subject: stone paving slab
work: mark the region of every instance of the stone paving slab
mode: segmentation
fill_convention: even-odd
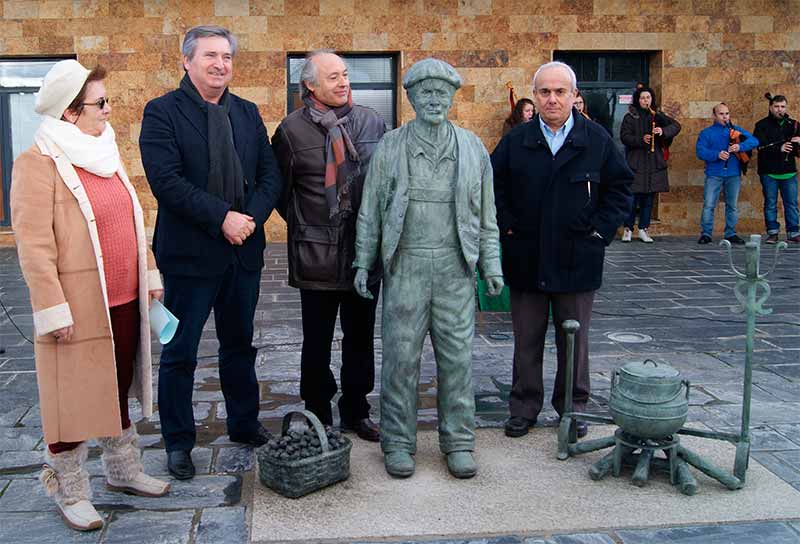
[[[387,537],[425,538],[440,535],[477,535],[497,533],[580,532],[604,533],[611,529],[678,524],[797,518],[800,514],[800,493],[757,463],[751,463],[746,488],[732,493],[717,482],[693,471],[701,488],[696,496],[687,499],[662,476],[655,477],[644,489],[631,486],[629,469],[620,477],[594,482],[588,478],[588,466],[608,452],[596,452],[564,461],[555,460],[556,436],[553,429],[536,428],[526,437],[510,440],[498,430],[478,430],[476,454],[481,469],[474,480],[457,480],[448,474],[433,431],[419,432],[416,475],[402,481],[386,475],[378,446],[355,442],[351,462],[352,475],[348,481],[296,500],[283,498],[256,482],[254,493],[252,540],[258,542],[330,539],[348,540]],[[734,448],[726,442],[687,438],[681,442],[723,468],[731,469]],[[590,435],[595,438],[611,433],[610,426],[592,426]],[[308,524],[307,512],[314,512],[314,524]]]
[[[239,502],[241,491],[241,480],[238,476],[228,475],[217,475],[213,476],[197,476],[193,479],[184,481],[170,480],[172,488],[167,498],[154,498],[134,496],[110,491],[105,488],[105,477],[92,478],[93,503],[100,510],[150,509],[157,510],[228,506]],[[42,487],[37,479],[18,479],[12,481],[0,498],[0,512],[43,512],[55,510],[52,499],[46,496]]]
[[[186,544],[190,542],[192,524],[194,512],[187,510],[169,512],[159,512],[143,511],[115,513],[113,522],[106,529],[106,534],[103,541],[116,544]]]
[[[249,541],[246,520],[246,511],[244,507],[229,507],[225,508],[214,508],[204,509],[197,530],[195,544],[244,544]]]
[[[800,402],[774,402],[772,403],[760,403],[751,405],[751,425],[770,424],[797,423],[800,412]],[[708,411],[719,416],[732,424],[737,424],[740,420],[742,407],[741,404],[732,404],[707,407]]]
[[[96,543],[100,541],[102,531],[97,531],[86,533],[75,531],[67,527],[53,507],[50,512],[0,513],[0,542],[11,544],[43,544],[48,543],[81,544]]]
[[[689,421],[718,430],[736,429],[741,379],[744,362],[744,315],[731,313],[733,276],[727,272],[727,256],[717,247],[697,246],[694,239],[657,239],[655,244],[613,244],[607,250],[605,284],[597,294],[590,333],[592,395],[589,410],[605,412],[612,369],[631,361],[653,356],[680,368],[693,382]],[[753,428],[754,456],[790,485],[800,491],[800,472],[791,453],[800,447],[800,380],[793,365],[800,363],[800,303],[796,294],[800,279],[800,247],[791,246],[770,278],[772,315],[758,318],[754,381],[754,407],[766,403],[785,411],[784,422],[759,423]],[[3,492],[22,482],[34,488],[42,446],[40,422],[32,346],[14,330],[4,313],[0,317],[0,374],[0,542],[17,542],[2,531],[22,515],[47,523],[55,542],[70,541],[50,500],[38,501],[36,512],[2,512]],[[259,348],[257,370],[262,392],[261,416],[266,426],[276,431],[282,415],[303,405],[299,398],[299,363],[302,338],[298,291],[286,285],[286,247],[280,243],[268,245],[255,324],[255,343]],[[225,411],[216,362],[217,344],[213,317],[203,331],[194,397],[199,439],[195,456],[200,473],[252,478],[252,454],[228,441],[224,426]],[[508,313],[477,313],[474,368],[478,426],[496,428],[506,419],[513,341]],[[201,539],[203,520],[213,519],[218,531],[208,534],[225,535],[233,543],[248,533],[251,503],[247,484],[225,507],[191,507],[184,496],[160,498],[159,511],[192,512],[161,532],[165,540]],[[31,307],[13,248],[1,248],[0,253],[0,297],[27,335],[32,336]],[[555,544],[566,542],[623,542],[611,529],[593,533],[554,533],[463,538],[451,542]],[[430,343],[426,341],[421,375],[419,421],[421,430],[436,428],[435,371]],[[155,474],[165,474],[163,446],[157,414],[149,422],[140,422],[146,467]],[[101,511],[110,525],[96,537],[105,543],[118,521],[151,519],[147,505],[116,502],[103,503]],[[640,332],[653,336],[650,348],[611,341],[606,334],[621,331]],[[551,326],[546,337],[544,376],[549,396],[555,369],[554,331]],[[341,330],[337,327],[333,347],[333,371],[338,375],[341,359]],[[555,425],[556,415],[548,405],[539,417],[542,424]],[[153,341],[154,384],[158,384],[158,357],[162,346]],[[370,398],[374,418],[378,419],[379,380]],[[380,372],[380,320],[376,328],[376,377]],[[92,449],[92,474],[99,475],[98,450]],[[737,248],[734,259],[741,267],[744,254]],[[771,263],[771,249],[762,256],[762,265]],[[132,416],[137,420],[141,409],[133,402]],[[142,513],[142,517],[125,518],[122,514]]]
[[[163,478],[168,475],[166,464],[166,451],[162,449],[144,449],[142,455],[142,463],[147,474],[157,477]],[[192,449],[192,459],[195,465],[197,474],[209,474],[211,470],[212,457],[213,453],[211,449],[203,447]],[[99,448],[91,452],[86,465],[87,470],[91,476],[102,476],[104,472],[101,461]],[[36,452],[39,458],[39,462],[42,462],[43,457],[41,452]]]
[[[773,428],[787,438],[796,444],[800,445],[800,423],[793,424],[782,424],[774,425]]]
[[[0,478],[8,478],[12,479],[37,477],[43,462],[43,457],[41,451],[7,451],[0,454]]]
[[[621,539],[623,544],[652,544],[656,543],[673,544],[729,544],[733,542],[759,542],[771,544],[797,544],[800,539],[800,534],[787,523],[766,523],[744,524],[740,523],[728,525],[716,525],[648,530],[637,530],[633,531],[621,530],[617,532]]]

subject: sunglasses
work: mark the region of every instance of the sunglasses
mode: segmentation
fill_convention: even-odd
[[[92,106],[96,106],[100,109],[104,108],[106,104],[110,104],[110,99],[106,97],[102,97],[97,100],[98,101],[87,103],[82,103],[82,105],[87,106],[91,105]]]

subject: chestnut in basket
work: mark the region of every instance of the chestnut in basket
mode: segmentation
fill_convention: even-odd
[[[304,430],[292,430],[282,436],[272,438],[264,447],[268,455],[276,459],[289,461],[303,459],[322,454],[322,449],[320,440],[312,430],[306,429]],[[334,430],[328,427],[326,433],[330,450],[334,451],[343,448],[349,443],[349,439],[343,436],[338,430]]]

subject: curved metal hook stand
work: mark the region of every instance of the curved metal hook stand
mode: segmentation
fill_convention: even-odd
[[[763,279],[774,271],[777,265],[779,256],[779,252],[788,248],[788,243],[782,241],[777,244],[775,248],[774,257],[772,265],[768,271],[764,274],[760,276],[760,279]]]
[[[788,246],[784,241],[776,245],[773,261],[768,271],[763,274],[759,273],[760,265],[761,235],[751,235],[745,246],[745,269],[743,273],[734,266],[731,244],[727,240],[720,243],[727,251],[730,268],[738,278],[733,291],[740,306],[733,308],[734,312],[746,314],[746,345],[741,424],[740,434],[738,439],[733,474],[744,484],[749,461],[750,441],[749,431],[752,390],[752,361],[753,355],[756,317],[770,314],[773,310],[762,307],[772,292],[765,278],[774,271],[778,262],[779,252]]]
[[[719,244],[720,247],[727,249],[727,254],[729,262],[729,266],[735,275],[741,278],[745,278],[747,276],[738,270],[735,265],[733,260],[732,249],[732,244],[727,240],[722,240]]]
[[[760,264],[758,258],[760,255],[760,235],[751,235],[751,239],[749,243],[753,243],[757,244],[756,249],[755,275],[757,279],[764,279],[774,271],[777,265],[780,251],[788,248],[787,242],[782,241],[777,244],[775,248],[773,261],[768,271],[763,274],[759,274]],[[750,277],[745,273],[740,271],[734,264],[732,246],[728,240],[721,240],[719,246],[726,249],[730,268],[736,276],[743,279]]]
[[[768,315],[772,313],[772,309],[763,308],[763,304],[769,297],[771,293],[771,289],[768,283],[764,280],[760,279],[753,282],[748,279],[739,279],[733,289],[736,299],[740,302],[740,306],[730,308],[733,313],[742,313],[747,310],[748,302],[748,291],[751,283],[754,283],[754,287],[757,294],[759,289],[763,289],[763,294],[753,302],[754,310],[757,315],[764,316]]]

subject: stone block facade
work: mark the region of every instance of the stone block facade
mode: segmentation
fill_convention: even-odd
[[[0,58],[76,56],[85,66],[104,65],[110,72],[106,85],[114,107],[112,119],[123,155],[146,212],[149,227],[155,222],[156,204],[145,181],[137,143],[144,103],[176,87],[182,74],[179,50],[183,33],[193,25],[213,23],[230,28],[240,38],[240,51],[235,60],[233,91],[257,103],[271,134],[286,112],[286,55],[328,46],[343,52],[397,52],[402,73],[411,63],[431,55],[454,64],[466,81],[457,97],[451,117],[460,125],[478,133],[490,150],[497,144],[508,108],[505,81],[512,81],[520,96],[530,95],[530,78],[539,64],[551,60],[554,51],[632,51],[653,53],[650,79],[668,110],[676,114],[685,128],[672,147],[671,192],[659,198],[659,219],[653,230],[662,234],[696,234],[702,200],[703,164],[694,157],[694,145],[698,132],[710,123],[710,106],[721,100],[729,104],[735,122],[749,130],[767,112],[766,91],[788,95],[792,111],[800,115],[800,2],[793,0],[559,0],[546,2],[523,0],[4,0],[0,5]],[[760,185],[754,173],[742,184],[740,232],[762,232]],[[274,216],[267,227],[270,240],[285,238],[285,225]],[[397,117],[400,124],[413,117],[412,109],[401,91]]]

